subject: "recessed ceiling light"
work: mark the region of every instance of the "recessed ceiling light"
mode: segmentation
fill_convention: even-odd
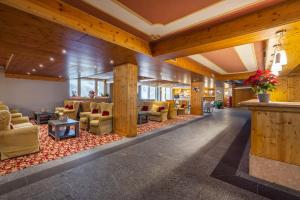
[[[94,64],[94,68],[97,68],[96,64],[95,66]]]
[[[60,75],[57,77],[62,78],[62,76]]]
[[[39,64],[39,67],[42,68],[44,67],[43,64]]]
[[[110,60],[110,64],[114,64],[114,60]]]
[[[53,62],[54,60],[54,58],[53,57],[49,57],[49,60]]]
[[[62,49],[62,53],[65,54],[68,52],[64,49]]]
[[[32,73],[28,72],[27,71],[27,75],[30,75]]]
[[[32,69],[32,72],[36,72],[36,69]]]

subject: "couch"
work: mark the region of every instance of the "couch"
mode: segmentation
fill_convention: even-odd
[[[113,128],[113,103],[107,103],[101,102],[103,103],[97,103],[98,113],[96,114],[90,114],[89,117],[89,130],[91,133],[98,134],[102,134],[111,133]]]
[[[178,110],[178,107],[177,109],[176,104],[174,100],[169,100],[167,101],[169,104],[168,115],[168,119],[172,119],[176,118]]]
[[[94,112],[93,111],[98,113],[99,115],[101,112],[102,111],[98,109],[98,104],[95,102],[82,102],[81,105],[81,111],[79,115],[80,115],[80,128],[82,129],[89,130],[90,115]],[[95,112],[94,114],[96,114]]]
[[[60,116],[66,116],[71,119],[76,120],[78,119],[80,104],[81,103],[80,101],[66,100],[64,102],[64,107],[56,107],[55,109],[55,113],[56,113]]]
[[[0,113],[0,151],[1,161],[6,159],[24,155],[37,152],[39,151],[39,130],[38,126],[35,126],[28,122],[24,123],[20,123],[12,124],[11,121],[11,116],[8,110],[1,110]]]
[[[168,102],[150,101],[140,101],[138,105],[138,111],[148,111],[149,113],[149,120],[154,121],[162,122],[167,120],[168,118],[168,114],[169,104]],[[161,109],[162,108],[164,109]]]

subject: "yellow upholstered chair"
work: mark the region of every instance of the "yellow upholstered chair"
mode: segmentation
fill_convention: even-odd
[[[188,113],[188,101],[182,100],[180,101],[179,102],[178,111],[178,115],[184,115]]]
[[[89,129],[89,120],[90,122],[89,118],[93,111],[99,113],[100,115],[101,111],[102,110],[98,109],[98,104],[95,102],[89,102],[88,101],[89,105],[89,110],[83,109],[84,112],[80,112],[80,128],[87,130]],[[85,104],[88,103],[86,102],[82,103],[85,107],[86,106]]]
[[[168,115],[169,103],[167,102],[162,102],[156,101],[152,103],[149,113],[149,120],[154,121],[162,122],[167,120],[168,119]],[[159,109],[163,107],[163,109],[161,110]]]
[[[29,117],[25,116],[24,118],[22,115],[22,113],[16,113],[18,112],[11,113],[9,108],[7,108],[9,107],[3,104],[1,104],[0,107],[0,112],[1,110],[8,111],[10,113],[11,121],[12,124],[26,123],[29,122]]]
[[[64,107],[57,107],[55,110],[56,113],[60,116],[66,116],[71,119],[75,120],[79,117],[78,116],[80,105],[80,101],[66,100],[64,102]]]
[[[1,160],[11,158],[28,154],[38,152],[39,150],[39,140],[38,138],[39,130],[38,126],[35,126],[30,123],[20,123],[12,125],[11,122],[11,117],[9,112],[3,109],[0,113],[0,146]]]
[[[172,119],[176,118],[177,114],[177,110],[178,110],[177,108],[174,100],[169,100],[167,101],[169,104],[168,115],[168,119]]]
[[[110,133],[112,132],[113,110],[113,103],[107,103],[101,102],[103,103],[98,103],[98,109],[100,109],[101,113],[97,114],[90,114],[89,118],[90,122],[90,125],[89,130],[91,133],[98,134],[103,134]]]

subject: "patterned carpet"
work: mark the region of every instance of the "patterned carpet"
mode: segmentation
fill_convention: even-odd
[[[113,142],[122,139],[123,137],[113,133],[104,135],[94,135],[86,131],[80,130],[80,137],[67,139],[56,142],[52,137],[48,136],[48,129],[47,125],[40,125],[40,151],[37,153],[10,159],[2,161],[0,161],[0,175],[4,175],[32,166],[58,159],[63,157],[68,156],[81,151],[94,148],[97,146]],[[168,120],[164,122],[155,122],[151,121],[146,124],[138,125],[138,134],[142,134],[160,128],[173,125],[181,122],[190,120],[195,118],[198,116],[188,115],[181,115],[174,119]]]

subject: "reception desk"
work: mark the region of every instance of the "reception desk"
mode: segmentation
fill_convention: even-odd
[[[300,191],[300,102],[280,102],[260,103],[256,100],[250,100],[239,103],[241,107],[247,107],[251,112],[251,141],[249,165],[249,175],[262,179]]]

